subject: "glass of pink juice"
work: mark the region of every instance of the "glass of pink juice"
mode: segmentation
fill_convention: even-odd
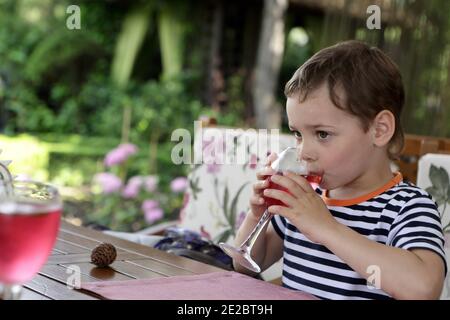
[[[317,186],[320,184],[322,177],[318,175],[302,175],[313,187]],[[267,206],[268,207],[275,205],[285,206],[285,204],[281,201],[277,199],[271,198],[267,196],[263,196]],[[267,188],[265,189],[275,189],[283,191],[289,193],[289,191],[285,188],[273,182],[270,178],[270,176],[267,176],[267,177],[269,184]],[[276,173],[278,175],[282,175],[281,171]]]
[[[266,209],[254,228],[243,243],[238,247],[233,246],[226,243],[219,243],[220,248],[236,262],[248,269],[257,273],[261,272],[261,268],[251,256],[251,251],[259,235],[273,215],[267,209],[272,205],[286,205],[277,199],[268,197],[264,197],[266,202]],[[322,176],[312,175],[308,168],[307,163],[298,159],[298,152],[296,147],[289,147],[282,151],[276,160],[270,165],[276,174],[281,174],[286,171],[290,171],[303,176],[312,184],[319,184]],[[290,191],[281,186],[276,184],[269,179],[269,184],[268,188],[273,189],[278,189],[286,192]]]
[[[0,194],[0,283],[4,287],[0,297],[4,299],[20,297],[20,289],[22,284],[32,279],[34,275],[38,273],[40,269],[45,263],[54,245],[59,227],[62,205],[58,192],[54,187],[37,182],[29,181],[17,181],[12,184],[11,192],[4,192]]]

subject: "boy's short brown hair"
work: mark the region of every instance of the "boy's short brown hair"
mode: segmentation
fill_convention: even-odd
[[[305,100],[309,94],[324,83],[328,85],[330,98],[335,106],[350,113],[360,119],[364,130],[367,131],[375,116],[382,110],[390,110],[395,117],[395,132],[389,143],[388,154],[391,159],[397,158],[403,148],[404,136],[400,120],[401,111],[403,107],[405,97],[401,75],[397,66],[386,54],[376,47],[371,47],[360,41],[352,40],[339,43],[335,45],[321,50],[314,55],[299,68],[285,86],[285,94],[288,98],[298,93],[301,101]],[[338,96],[336,89],[341,89],[345,97]]]

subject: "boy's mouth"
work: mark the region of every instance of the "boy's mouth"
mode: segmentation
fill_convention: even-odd
[[[317,176],[323,178],[324,173],[323,172],[315,171],[310,171],[308,175],[311,176]]]

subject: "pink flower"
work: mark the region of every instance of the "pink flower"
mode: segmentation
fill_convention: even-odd
[[[249,167],[252,169],[255,169],[257,165],[259,159],[258,158],[255,154],[251,154],[250,160],[249,164],[250,163]]]
[[[144,177],[144,184],[146,191],[150,192],[154,192],[156,189],[158,182],[158,176],[154,175],[152,175]]]
[[[213,163],[215,164],[207,164],[207,172],[213,174],[215,174],[219,172],[221,167],[221,165],[217,164]]]
[[[173,192],[178,193],[184,192],[188,187],[188,181],[186,177],[178,177],[173,180],[172,181],[170,187]]]
[[[143,210],[145,219],[149,224],[151,224],[160,219],[163,218],[164,214],[163,210],[159,207],[159,202],[155,200],[145,200],[142,204],[141,209]]]
[[[136,145],[130,143],[126,143],[124,144],[120,144],[118,148],[122,150],[123,152],[129,156],[134,154],[137,153],[138,149]]]
[[[203,139],[202,144],[202,150],[203,162],[208,165],[213,164],[223,164],[225,160],[224,157],[225,157],[226,143],[222,136],[214,136],[209,140]]]
[[[245,218],[246,214],[246,213],[247,212],[243,211],[241,212],[240,212],[236,220],[235,225],[235,230],[238,230],[243,222]]]
[[[141,208],[144,211],[148,211],[155,208],[159,208],[159,202],[155,200],[146,200],[144,201],[143,202]]]
[[[122,184],[122,182],[120,178],[115,175],[111,173],[110,173],[102,172],[104,173],[99,173],[94,176],[94,182],[100,185],[101,189],[104,194],[108,194],[116,192],[121,188]]]
[[[211,239],[211,237],[210,233],[208,233],[205,229],[203,225],[201,225],[200,229],[200,233],[202,237],[209,239]]]
[[[121,144],[116,148],[110,151],[106,156],[104,162],[105,166],[109,167],[120,164],[127,160],[129,156],[130,156],[136,153],[138,149],[137,148],[134,144],[127,143],[125,144]]]
[[[147,222],[147,223],[151,224],[163,218],[164,214],[163,210],[160,208],[154,208],[144,212],[145,219]]]
[[[143,182],[143,178],[139,176],[135,176],[131,178],[130,178],[127,184],[122,192],[122,196],[125,198],[131,199],[136,197],[139,193],[141,186]]]

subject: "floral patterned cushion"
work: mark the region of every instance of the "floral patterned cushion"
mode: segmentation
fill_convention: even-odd
[[[194,141],[195,163],[188,177],[189,187],[185,195],[184,207],[181,211],[179,226],[199,232],[204,236],[216,242],[224,242],[233,243],[236,232],[242,222],[249,207],[249,198],[252,192],[252,185],[256,178],[256,173],[259,168],[264,165],[268,155],[272,152],[278,152],[289,146],[295,146],[295,139],[290,135],[275,135],[265,134],[263,130],[237,130],[222,128],[209,127],[203,129],[202,135],[196,132]]]
[[[437,204],[441,214],[441,218],[446,240],[445,245],[445,250],[447,261],[447,266],[450,267],[450,184],[449,180],[450,166],[450,155],[442,154],[427,154],[420,158],[418,165],[417,184],[420,187],[426,190],[433,198]],[[450,300],[450,277],[447,273],[446,279],[441,297],[441,299]]]

